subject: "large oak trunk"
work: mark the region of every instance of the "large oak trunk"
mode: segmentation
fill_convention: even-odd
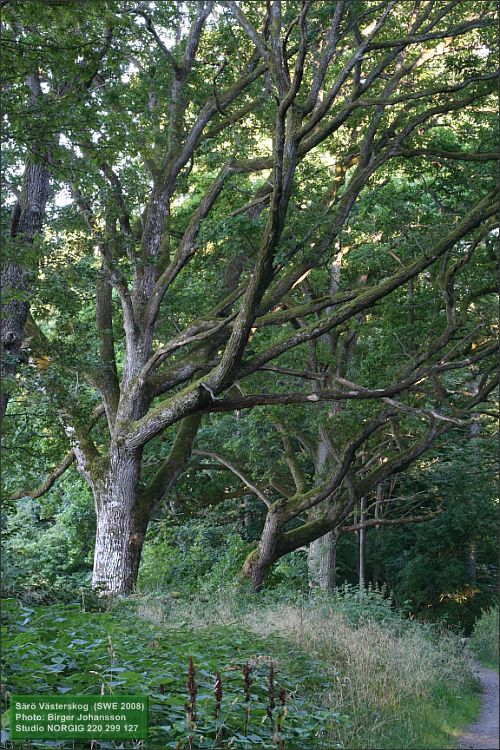
[[[149,513],[141,504],[139,485],[140,458],[132,453],[116,457],[106,479],[95,493],[96,497],[97,528],[92,581],[93,587],[105,594],[117,595],[130,593],[136,585],[144,539],[149,519]]]
[[[36,235],[41,229],[45,212],[45,208],[49,193],[49,175],[44,165],[29,162],[25,170],[21,195],[14,208],[10,231],[11,238],[16,238],[16,255],[2,265],[1,282],[1,293],[2,307],[0,345],[1,359],[1,376],[5,387],[9,379],[16,373],[29,307],[29,299],[32,292],[33,277],[36,265],[28,260],[28,248]],[[0,420],[4,418],[10,394],[4,389],[0,395]]]

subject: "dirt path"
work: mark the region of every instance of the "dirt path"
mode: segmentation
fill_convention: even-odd
[[[466,728],[466,732],[462,735],[457,748],[471,750],[480,750],[487,749],[498,750],[500,746],[499,737],[499,675],[497,671],[477,665],[476,669],[481,681],[483,692],[481,713],[478,721]]]

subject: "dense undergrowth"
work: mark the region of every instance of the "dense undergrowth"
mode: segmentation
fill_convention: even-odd
[[[480,661],[493,668],[498,668],[499,664],[499,609],[498,604],[487,609],[477,621],[474,628],[470,642],[470,648]]]
[[[477,684],[471,676],[469,660],[455,634],[402,619],[380,593],[346,588],[329,598],[297,597],[279,602],[261,597],[255,602],[232,591],[212,598],[174,597],[164,594],[131,597],[107,606],[105,611],[86,611],[88,602],[44,606],[24,605],[13,599],[4,601],[4,610],[3,737],[6,747],[23,748],[23,744],[9,742],[5,693],[148,693],[150,697],[150,738],[144,743],[98,742],[95,748],[214,748],[284,748],[291,750],[322,748],[450,748],[459,726],[473,718],[478,707]],[[196,668],[196,721],[187,723],[187,668],[190,655]],[[30,748],[87,748],[90,743],[32,741]],[[217,712],[214,689],[217,672],[222,678],[222,698]],[[249,666],[251,686],[245,684],[244,665]],[[275,675],[270,679],[271,663]]]

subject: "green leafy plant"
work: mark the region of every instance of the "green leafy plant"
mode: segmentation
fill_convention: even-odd
[[[484,611],[476,622],[469,643],[469,645],[474,654],[482,661],[487,664],[498,668],[499,662],[499,608],[497,603]]]
[[[9,598],[3,605],[4,622],[2,684],[8,692],[25,693],[109,693],[131,692],[150,694],[150,737],[147,748],[213,748],[216,741],[218,748],[273,748],[277,747],[274,698],[276,690],[280,696],[280,742],[295,743],[300,740],[312,748],[321,748],[332,721],[341,723],[347,719],[321,711],[317,698],[322,686],[321,665],[305,655],[291,662],[287,641],[277,636],[263,639],[240,627],[222,626],[199,629],[156,628],[125,608],[89,615],[76,604],[29,607]],[[39,741],[33,747],[49,747],[50,743]],[[294,696],[292,701],[285,701],[284,695]]]

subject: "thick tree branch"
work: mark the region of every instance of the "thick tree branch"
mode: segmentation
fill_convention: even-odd
[[[253,306],[259,298],[260,285],[264,283],[264,275],[269,273],[269,249],[266,243],[261,252],[261,271],[250,283],[240,317],[235,321],[236,337],[227,346],[221,365],[217,366],[212,375],[205,378],[205,382],[214,393],[227,384],[229,372],[233,371],[232,379],[241,378],[251,373],[286,351],[311,339],[316,338],[370,307],[434,263],[460,240],[497,211],[495,200],[495,191],[478,204],[431,250],[380,284],[363,292],[353,301],[341,306],[336,313],[319,322],[304,328],[273,346],[243,366],[235,369],[235,364],[240,356],[255,314]],[[205,409],[213,400],[195,383],[182,393],[174,396],[165,403],[159,405],[149,414],[137,421],[126,437],[126,442],[129,447],[143,444],[181,417],[198,409]]]
[[[358,295],[356,299],[343,305],[332,315],[317,323],[309,325],[293,335],[284,338],[278,343],[268,349],[243,366],[238,374],[240,378],[252,373],[276,357],[301,343],[320,336],[361,312],[367,309],[399,287],[406,283],[431,265],[449,250],[454,247],[456,243],[490,217],[496,215],[495,192],[490,194],[472,209],[430,252],[423,255],[415,261],[399,271],[380,284],[369,288]]]
[[[259,406],[267,406],[293,404],[312,404],[320,402],[334,402],[346,400],[371,400],[382,399],[400,409],[406,408],[402,403],[390,401],[390,397],[410,390],[415,384],[419,384],[433,375],[438,373],[467,367],[497,353],[499,348],[495,342],[478,353],[460,361],[443,361],[415,371],[412,376],[393,383],[385,388],[375,389],[366,388],[341,378],[335,377],[334,379],[347,385],[351,386],[351,390],[317,389],[310,393],[251,394],[238,398],[215,400],[208,407],[208,411],[219,413],[253,408]],[[432,414],[435,418],[461,423],[460,420],[426,411],[419,411],[415,412]],[[276,368],[276,371],[297,376],[293,370],[288,372],[286,368]],[[329,376],[325,374],[312,374],[313,380],[322,379]],[[307,378],[311,376],[299,372],[298,376]]]
[[[250,22],[243,11],[235,0],[225,0],[222,4],[227,7],[234,16],[240,25],[255,45],[263,59],[269,62],[270,53],[264,38],[255,28]]]
[[[185,417],[180,423],[171,451],[151,481],[143,490],[141,494],[141,502],[153,512],[156,510],[187,465],[193,451],[192,447],[201,423],[201,414]]]
[[[495,27],[496,23],[495,19],[489,18],[483,19],[477,18],[470,21],[442,31],[429,32],[406,37],[407,38],[392,39],[376,42],[372,42],[369,46],[369,50],[375,50],[406,46],[417,44],[428,41],[446,38],[454,38],[470,32],[476,29],[484,28]]]
[[[151,17],[141,8],[133,8],[128,11],[132,14],[141,16],[145,22],[146,28],[153,37],[163,56],[164,56],[175,71],[179,71],[179,66],[175,58],[168,48],[161,39],[155,28]]]
[[[160,305],[166,291],[195,252],[197,239],[203,219],[207,216],[220,193],[228,176],[237,169],[230,163],[221,170],[195,211],[187,228],[180,242],[178,250],[171,262],[159,278],[153,290],[146,314],[147,325],[152,325],[156,319]]]
[[[273,421],[279,433],[280,433],[283,444],[285,458],[294,482],[297,493],[302,493],[306,491],[306,478],[295,453],[291,439],[284,424],[279,419],[274,419]]]
[[[76,459],[73,449],[70,449],[66,454],[61,462],[48,476],[44,482],[35,489],[31,490],[21,491],[7,497],[7,499],[13,501],[21,499],[25,497],[29,497],[33,499],[37,499],[47,493],[52,487],[58,478],[64,474],[69,467],[73,464]]]
[[[101,275],[96,281],[96,322],[99,344],[99,352],[102,366],[95,372],[95,380],[103,399],[109,428],[111,432],[114,424],[120,396],[120,392],[116,362],[113,328],[112,293],[111,284]]]
[[[447,151],[436,149],[408,149],[400,148],[395,156],[408,157],[427,157],[431,159],[445,159],[460,161],[472,161],[477,162],[498,161],[500,156],[499,152],[481,152]]]

